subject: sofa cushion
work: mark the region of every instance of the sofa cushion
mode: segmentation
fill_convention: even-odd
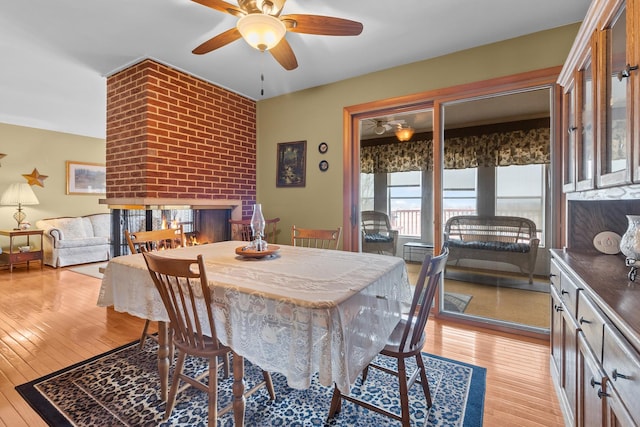
[[[52,220],[54,227],[59,229],[63,232],[64,239],[83,239],[92,236],[87,236],[87,232],[83,218],[79,217],[75,218],[59,218]]]
[[[74,239],[65,239],[59,241],[58,249],[62,249],[80,247],[87,247],[101,245],[109,245],[109,239],[105,237],[88,237],[90,238]]]
[[[381,233],[378,233],[374,234],[365,234],[364,237],[365,242],[370,243],[384,243],[391,242],[393,241],[393,237],[387,235],[379,234]]]
[[[456,247],[474,249],[484,249],[494,251],[516,252],[523,253],[528,253],[531,249],[530,245],[525,243],[517,243],[493,241],[465,241],[453,239],[448,240],[449,247]]]
[[[93,231],[93,236],[98,237],[110,237],[111,232],[110,227],[110,214],[95,214],[87,217],[91,222],[92,227]]]

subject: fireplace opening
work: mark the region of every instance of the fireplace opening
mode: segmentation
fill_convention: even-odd
[[[111,223],[112,231],[111,248],[112,256],[126,255],[130,253],[125,236],[125,229],[130,232],[155,230],[167,228],[175,228],[182,225],[187,245],[195,245],[230,240],[231,232],[229,222],[231,215],[231,209],[111,209]]]

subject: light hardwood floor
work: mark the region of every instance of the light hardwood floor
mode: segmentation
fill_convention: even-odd
[[[29,271],[20,265],[11,273],[7,270],[0,270],[0,426],[44,426],[45,424],[15,390],[16,386],[137,339],[144,322],[138,318],[96,306],[101,280],[62,269],[58,270],[46,267],[43,271],[33,265]],[[484,415],[484,426],[563,426],[562,417],[549,373],[549,342],[461,325],[432,318],[427,324],[428,340],[424,351],[487,368],[487,384]]]

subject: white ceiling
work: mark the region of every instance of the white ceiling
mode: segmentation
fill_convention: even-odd
[[[400,0],[390,1],[368,0],[288,0],[282,15],[295,13],[314,14],[345,18],[362,22],[365,30],[357,37],[337,37],[290,33],[286,36],[296,55],[300,67],[286,72],[270,55],[258,52],[240,40],[203,56],[192,55],[191,50],[210,37],[235,26],[236,18],[188,0],[1,0],[0,9],[0,122],[103,138],[105,134],[105,77],[144,58],[152,58],[254,99],[259,100],[445,54],[579,21],[585,16],[590,0]],[[260,96],[260,74],[264,74],[264,96]]]

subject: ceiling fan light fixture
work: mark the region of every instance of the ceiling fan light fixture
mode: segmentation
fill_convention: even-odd
[[[384,125],[383,125],[381,121],[377,121],[374,130],[375,134],[380,135],[384,134],[386,130]]]
[[[398,125],[397,130],[396,128],[395,134],[398,140],[402,142],[405,142],[410,140],[413,135],[415,131],[412,127],[408,126],[406,127],[401,126],[403,125]]]
[[[263,51],[268,50],[276,46],[282,39],[286,32],[286,28],[283,22],[273,16],[260,13],[253,13],[244,16],[239,19],[237,23],[237,29],[247,43],[256,49]]]

